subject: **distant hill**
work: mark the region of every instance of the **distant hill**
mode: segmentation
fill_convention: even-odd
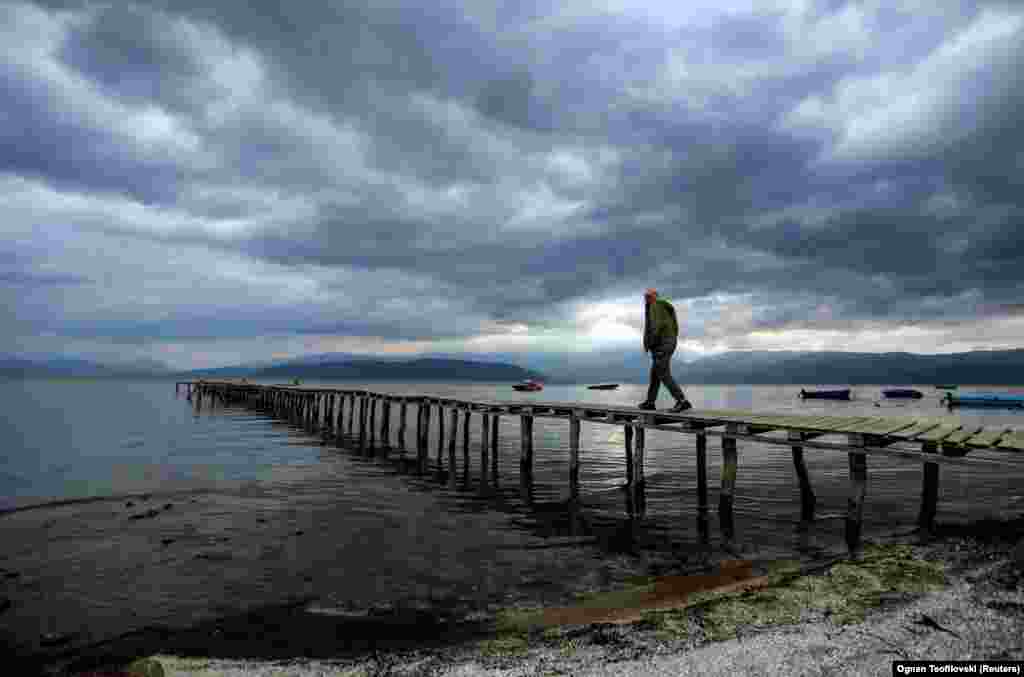
[[[631,383],[646,382],[651,364],[650,357],[641,350],[608,350],[556,353],[481,353],[457,355],[433,355],[438,357],[493,361],[519,365],[526,369],[545,374],[547,384],[567,384],[608,382]],[[674,362],[679,366],[692,355],[677,352]]]
[[[176,375],[183,378],[200,377],[218,378],[256,377],[260,375],[273,376],[280,373],[283,368],[289,373],[295,371],[297,376],[302,377],[300,373],[303,369],[313,368],[318,370],[324,367],[332,369],[339,365],[353,362],[392,362],[409,361],[409,356],[373,356],[350,353],[326,353],[302,356],[283,360],[271,360],[252,362],[224,367],[209,368],[180,372]],[[320,378],[305,372],[307,378]]]
[[[899,352],[884,353],[757,351],[747,352],[731,352],[705,358],[673,370],[678,380],[685,383],[754,384],[942,384],[1024,385],[1024,349],[999,351],[978,351],[937,355],[927,355]]]
[[[512,364],[433,358],[406,360],[360,358],[348,361],[334,362],[327,361],[308,363],[298,361],[255,369],[241,369],[234,367],[193,371],[181,375],[191,377],[243,376],[259,379],[292,379],[401,381],[407,382],[426,381],[454,381],[515,382],[531,378],[544,379],[542,374]]]
[[[149,360],[142,360],[117,364],[104,364],[82,359],[53,356],[26,358],[14,356],[0,356],[0,378],[12,379],[25,378],[148,378],[169,377],[172,372],[165,364]]]

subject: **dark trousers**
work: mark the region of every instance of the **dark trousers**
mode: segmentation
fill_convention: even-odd
[[[686,399],[680,387],[674,379],[671,373],[671,358],[676,348],[677,339],[665,339],[655,345],[651,351],[652,363],[647,397],[646,401],[653,404],[656,400],[660,386],[662,382],[677,402]]]

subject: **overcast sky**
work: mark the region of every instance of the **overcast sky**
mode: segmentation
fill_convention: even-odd
[[[484,0],[350,0],[253,3],[249,0],[166,0],[157,3],[0,3],[0,354],[62,353],[101,359],[153,358],[183,369],[327,352],[579,351],[615,347],[640,351],[643,288],[653,286],[674,303],[683,323],[681,349],[697,353],[729,349],[894,350],[928,353],[1019,347],[1024,343],[1024,4],[1016,1],[610,0],[488,2]]]

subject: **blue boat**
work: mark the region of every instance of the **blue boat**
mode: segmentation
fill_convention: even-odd
[[[890,389],[884,389],[882,392],[886,398],[909,398],[918,399],[923,397],[923,393],[915,389],[895,388]]]
[[[850,389],[821,390],[813,391],[808,391],[801,388],[799,396],[803,399],[825,399],[846,400],[850,400]]]
[[[1003,407],[1024,408],[1024,395],[1004,393],[964,393],[958,394],[948,393],[943,399],[950,406],[984,406]]]

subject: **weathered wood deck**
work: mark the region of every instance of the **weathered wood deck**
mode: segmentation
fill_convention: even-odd
[[[580,427],[583,421],[624,426],[627,489],[633,506],[643,514],[645,433],[648,429],[695,434],[699,526],[702,536],[708,532],[707,437],[721,437],[722,461],[718,513],[723,538],[728,542],[734,538],[733,503],[737,472],[737,442],[747,440],[790,447],[801,498],[801,521],[813,521],[816,500],[804,460],[805,449],[835,450],[849,454],[850,486],[845,529],[846,542],[851,552],[859,551],[867,473],[867,456],[878,454],[924,463],[919,525],[924,532],[933,529],[938,493],[938,465],[1006,464],[1024,466],[1024,432],[1010,428],[964,425],[937,418],[795,415],[779,415],[730,410],[691,410],[681,415],[594,403],[479,401],[420,394],[391,394],[362,390],[281,385],[262,385],[222,381],[194,381],[175,384],[186,386],[189,399],[207,397],[254,406],[301,423],[339,441],[357,431],[359,453],[372,454],[378,449],[406,450],[406,426],[409,404],[416,406],[415,468],[423,474],[431,464],[428,435],[432,410],[437,407],[439,419],[435,468],[441,471],[447,464],[449,483],[456,484],[458,418],[462,414],[462,467],[469,476],[469,424],[474,413],[481,416],[481,487],[497,481],[497,442],[500,417],[517,415],[520,419],[520,476],[525,496],[529,495],[533,473],[533,423],[535,416],[569,420],[569,501],[579,501]],[[393,447],[390,438],[392,405],[399,405],[398,439]],[[971,451],[996,452],[979,457]]]

